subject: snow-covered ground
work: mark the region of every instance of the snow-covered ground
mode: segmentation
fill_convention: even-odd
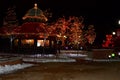
[[[59,54],[58,56],[51,54],[39,54],[29,55],[25,55],[11,54],[14,56],[18,56],[21,57],[19,56],[23,57],[22,60],[26,62],[38,62],[36,63],[43,62],[43,63],[50,62],[76,62],[76,60],[72,58],[69,57],[84,57],[87,55],[73,54]],[[20,69],[24,69],[24,68],[32,66],[34,64],[28,64],[24,63],[22,64],[10,65],[0,66],[0,74],[4,74],[12,72]],[[7,58],[3,58],[2,56],[0,59],[0,61],[7,60]],[[10,54],[2,54],[6,56]],[[10,58],[8,58],[8,59],[12,59]]]
[[[72,58],[69,57],[84,57],[87,55],[73,54],[60,54],[56,56],[57,55],[51,54],[41,54],[27,55],[12,54],[2,54],[1,52],[1,55],[7,56],[11,55],[10,56],[16,56],[17,58],[17,56],[21,57],[23,61],[28,62],[38,62],[36,63],[43,62],[43,63],[50,62],[76,62],[76,60]],[[12,72],[17,70],[26,68],[27,67],[33,66],[33,64],[28,64],[24,63],[22,64],[10,65],[0,66],[0,74],[4,74]],[[2,61],[5,60],[3,61],[7,60],[7,58],[5,58],[1,57],[0,60],[1,61]],[[12,59],[10,57],[8,59]]]
[[[87,55],[79,54],[62,54],[57,56],[52,54],[47,55],[49,54],[45,55],[41,54],[37,54],[35,55],[29,55],[25,56],[21,59],[23,59],[23,61],[28,62],[35,62],[40,63],[38,62],[42,63],[40,62],[44,63],[49,62],[76,62],[75,57],[76,57],[79,58],[77,57],[83,58],[83,57],[87,60],[92,60],[88,58],[87,59]],[[33,66],[35,64],[21,63],[23,64],[10,65],[0,66],[0,75],[3,74],[11,73],[12,72],[17,70],[22,69]],[[99,59],[101,60],[96,59],[96,61],[94,58],[93,62],[94,61],[100,62],[98,61],[102,62],[107,61],[120,61],[120,60],[108,59],[110,60],[106,59]],[[5,59],[1,57],[1,60]]]
[[[11,73],[12,72],[17,70],[22,69],[33,66],[33,64],[28,64],[24,63],[22,64],[10,65],[0,66],[0,75],[3,74]]]
[[[75,59],[65,58],[48,58],[50,59],[46,58],[36,58],[30,57],[32,58],[23,58],[23,61],[28,62],[35,62],[39,63],[40,62],[44,63],[49,62],[76,62],[76,60]],[[24,63],[22,64],[10,65],[0,66],[0,75],[3,74],[11,73],[12,72],[17,70],[22,69],[33,66],[33,64]]]
[[[50,59],[46,58],[23,58],[23,61],[28,62],[35,62],[39,63],[40,62],[44,63],[49,62],[76,62],[76,60],[75,59],[67,58],[48,58]]]
[[[45,62],[43,63],[48,62],[76,62],[75,56],[76,57],[81,57],[79,58],[87,57],[87,55],[79,54],[64,54],[66,53],[57,55],[49,54],[43,54],[45,55],[41,54],[30,55],[28,56],[23,58],[23,61],[28,62]]]
[[[72,55],[63,54],[58,56],[51,54],[47,55],[49,54],[45,55],[46,54],[42,55],[44,54],[36,54],[34,55],[26,55],[21,57],[23,57],[22,60],[26,62],[35,62],[39,63],[40,62],[44,63],[49,62],[76,62],[76,60],[72,58],[68,58]],[[32,64],[24,63],[22,64],[10,65],[0,66],[0,74],[3,74],[10,73],[17,70],[26,68],[34,65]],[[2,62],[5,58],[6,61],[7,58],[6,58],[1,57],[0,59]],[[77,54],[76,56],[78,56]]]

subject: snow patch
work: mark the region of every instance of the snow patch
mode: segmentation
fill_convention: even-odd
[[[10,65],[0,66],[0,74],[3,74],[10,73],[17,70],[27,68],[25,67],[30,67],[34,65],[32,64],[28,64],[24,63],[22,64]]]
[[[65,58],[61,59],[63,58],[57,58],[59,59],[55,58],[57,59],[53,58],[49,59],[45,58],[24,58],[23,61],[28,62],[44,62],[42,63],[51,62],[76,62],[76,60],[74,59],[63,59]]]

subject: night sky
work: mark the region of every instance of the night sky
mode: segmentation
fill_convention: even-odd
[[[50,9],[53,14],[53,17],[54,19],[64,15],[65,16],[83,16],[86,25],[92,24],[96,27],[95,28],[97,35],[97,39],[95,40],[102,40],[105,35],[110,33],[114,30],[119,27],[118,23],[117,23],[120,18],[120,7],[119,2],[118,2],[114,0],[96,0],[0,0],[0,22],[2,22],[3,17],[5,13],[5,12],[10,5],[15,5],[16,7],[17,14],[18,20],[22,21],[21,20],[24,15],[29,9],[33,7],[35,2],[38,3],[39,8],[42,10]]]

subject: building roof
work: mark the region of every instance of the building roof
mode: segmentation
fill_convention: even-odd
[[[47,21],[47,17],[43,14],[43,11],[39,8],[38,7],[36,3],[35,3],[33,8],[28,10],[28,11],[23,18],[23,20],[26,20],[32,22],[44,22],[42,21],[46,22]]]
[[[0,28],[0,34],[1,36],[10,35],[14,34],[14,30],[18,27],[16,26],[12,27],[4,26]]]
[[[17,29],[15,32],[21,34],[36,34],[43,33],[47,33],[47,31],[44,25],[44,23],[34,22],[28,22],[23,24],[18,28]]]

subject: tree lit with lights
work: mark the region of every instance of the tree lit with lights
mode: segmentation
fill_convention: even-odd
[[[83,25],[84,18],[82,17],[69,16],[67,19],[64,15],[64,17],[62,17],[58,19],[57,20],[57,21],[51,24],[49,28],[50,28],[49,30],[50,34],[56,34],[57,36],[57,40],[61,40],[62,42],[62,46],[71,46],[77,48],[75,47],[84,46],[82,47],[86,46],[86,43],[92,44],[94,41],[96,37],[96,33],[95,32],[94,27],[93,25],[89,25],[88,28],[89,29],[84,29],[84,23]]]
[[[14,6],[10,7],[7,9],[6,15],[4,19],[4,24],[2,25],[9,27],[13,27],[18,26],[18,22],[15,10],[17,8]]]

